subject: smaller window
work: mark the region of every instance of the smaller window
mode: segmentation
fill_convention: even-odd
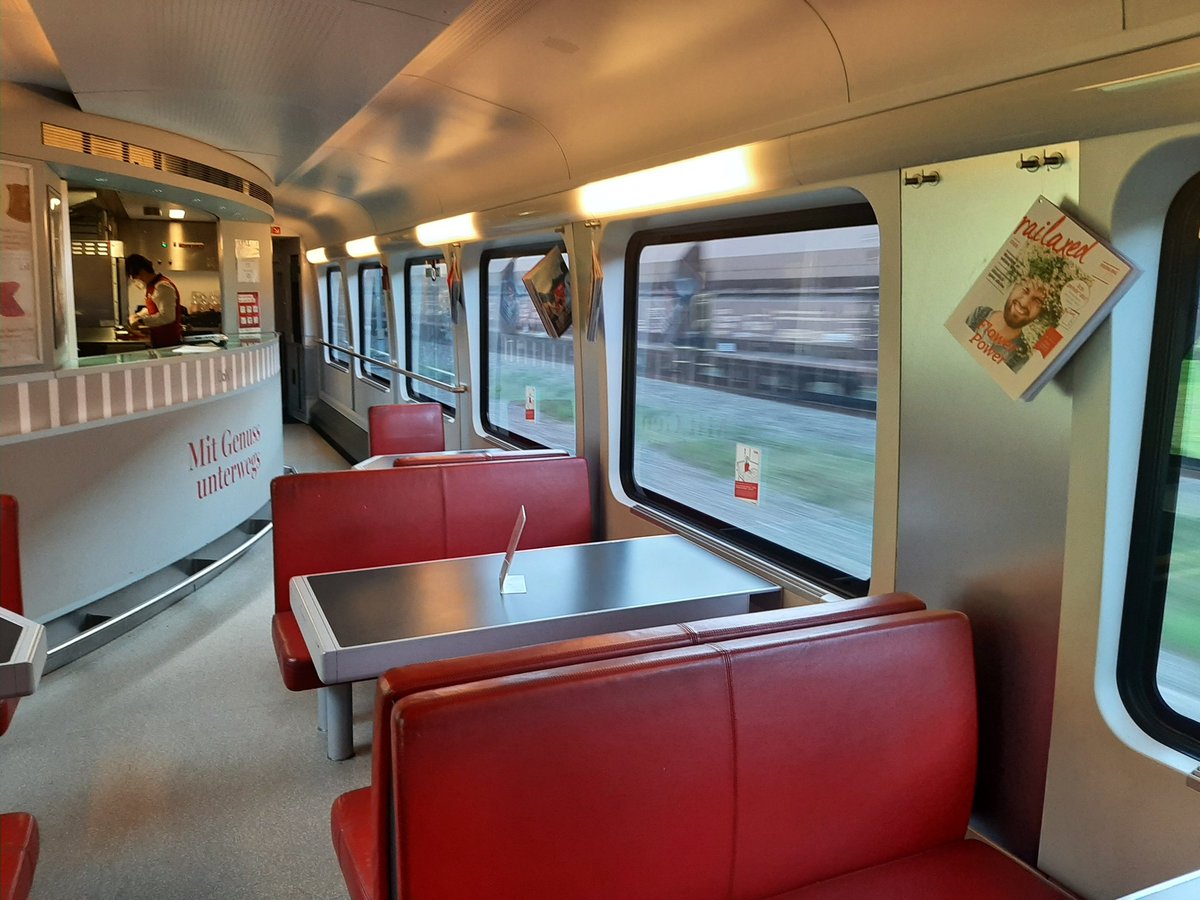
[[[561,448],[575,453],[575,406],[574,327],[557,339],[548,336],[521,280],[555,245],[536,245],[484,252],[481,264],[481,337],[481,415],[484,431],[520,446]]]
[[[1141,451],[1131,535],[1124,611],[1117,667],[1117,684],[1130,715],[1148,733],[1165,744],[1200,759],[1200,240],[1200,173],[1186,183],[1170,207],[1165,220],[1150,354]]]
[[[349,330],[346,320],[346,308],[343,298],[343,274],[339,266],[331,266],[326,271],[326,320],[328,331],[328,343],[341,347],[347,346],[349,342]],[[327,361],[344,368],[349,369],[349,355],[333,348],[327,348]]]
[[[388,313],[390,294],[387,268],[378,262],[362,264],[358,270],[360,339],[361,353],[372,361],[361,361],[361,370],[364,377],[383,385],[390,385],[391,369],[387,366],[392,362]]]
[[[454,328],[447,279],[447,266],[441,255],[407,260],[405,264],[405,305],[406,319],[405,338],[408,367],[415,373],[448,385],[456,383]],[[406,378],[406,388],[409,395],[417,400],[438,402],[452,415],[455,408],[455,393],[413,378]]]

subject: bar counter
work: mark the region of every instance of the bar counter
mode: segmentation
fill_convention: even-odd
[[[229,339],[227,348],[196,344],[83,358],[71,366],[53,371],[0,377],[0,493],[15,495],[20,506],[22,570],[26,616],[44,624],[176,563],[241,524],[269,501],[269,480],[283,470],[279,345],[273,333]]]

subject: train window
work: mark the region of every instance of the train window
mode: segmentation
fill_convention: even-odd
[[[736,545],[795,570],[831,590],[847,594],[865,593],[870,575],[874,495],[879,296],[879,230],[869,205],[855,205],[634,234],[627,252],[624,380],[620,477],[636,502],[677,516]]]
[[[487,398],[481,409],[482,425],[487,432],[520,446],[561,448],[575,452],[575,399],[574,328],[556,340],[548,335],[520,280],[554,245],[541,245],[484,252],[481,264],[481,321],[486,323],[481,340],[481,396]]]
[[[391,371],[386,364],[391,363],[390,338],[387,311],[387,306],[390,293],[387,281],[387,269],[379,263],[364,263],[358,268],[360,341],[361,352],[373,361],[360,363],[363,376],[382,385],[390,385]]]
[[[453,384],[456,379],[454,331],[447,279],[447,266],[441,255],[407,260],[405,264],[406,356],[409,368],[418,374],[445,384]],[[454,413],[455,395],[449,391],[413,378],[406,378],[408,394],[415,399],[438,402],[450,413]]]
[[[1198,174],[1185,185],[1168,211],[1164,231],[1147,390],[1117,678],[1123,700],[1136,722],[1159,741],[1200,759],[1200,329],[1200,178]]]
[[[343,298],[343,274],[340,268],[335,265],[326,269],[326,303],[329,343],[339,346],[347,346],[349,342],[349,330],[347,322],[346,308]],[[349,368],[349,357],[346,353],[330,348],[327,352],[327,361],[345,368]]]

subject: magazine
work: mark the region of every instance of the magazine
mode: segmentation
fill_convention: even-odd
[[[553,338],[560,338],[571,326],[572,316],[567,265],[559,248],[555,247],[522,277],[523,282],[548,334]]]
[[[603,269],[598,250],[598,241],[596,235],[593,235],[591,244],[592,258],[592,284],[586,340],[593,342],[595,341],[602,319],[603,307]]]
[[[1031,400],[1087,338],[1137,276],[1131,265],[1084,227],[1044,197],[1039,198],[1010,235],[945,323],[948,330],[974,359],[989,372],[997,383],[1014,399]]]

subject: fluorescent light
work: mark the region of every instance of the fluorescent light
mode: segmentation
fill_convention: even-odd
[[[1148,86],[1200,74],[1200,63],[1193,63],[1120,79],[1079,87],[1076,91],[1096,90],[1111,92]]]
[[[588,217],[610,213],[667,206],[685,201],[733,194],[746,191],[753,187],[754,179],[751,171],[748,147],[738,147],[583,185],[579,194],[581,209]]]
[[[305,255],[307,261],[311,264],[320,264],[328,262],[328,258],[326,255],[325,248],[321,247],[307,251]]]
[[[478,239],[478,234],[475,224],[475,213],[469,213],[424,223],[416,227],[416,235],[418,242],[425,246],[438,246],[444,244]]]
[[[184,219],[186,215],[185,209],[172,208],[168,210],[168,216],[172,219]]]
[[[359,239],[348,241],[345,245],[346,252],[352,257],[359,258],[374,255],[379,252],[376,236],[369,236]]]

